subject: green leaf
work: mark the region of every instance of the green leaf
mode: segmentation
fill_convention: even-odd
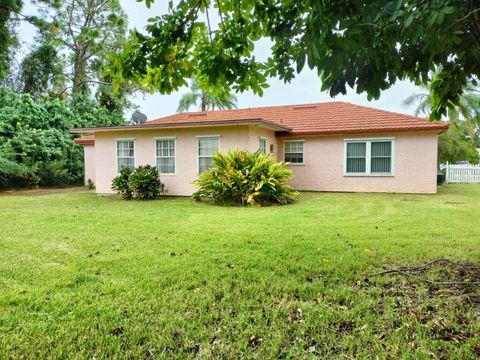
[[[415,15],[414,14],[410,14],[405,22],[404,27],[409,27],[411,25],[415,18]]]

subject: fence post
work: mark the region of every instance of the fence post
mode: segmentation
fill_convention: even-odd
[[[447,184],[449,181],[449,163],[447,160],[446,165],[445,181]]]

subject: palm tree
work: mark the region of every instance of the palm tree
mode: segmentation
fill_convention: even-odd
[[[471,83],[465,87],[457,105],[452,104],[452,106],[447,109],[447,116],[451,123],[456,127],[460,122],[464,122],[472,139],[480,127],[480,94],[478,88]],[[431,111],[433,102],[435,101],[434,97],[429,86],[423,84],[421,85],[422,91],[421,93],[412,94],[405,99],[402,103],[405,106],[412,106],[413,104],[417,104],[415,115],[428,115]],[[432,81],[437,76],[438,72],[432,73]]]
[[[199,104],[199,109],[202,111],[212,111],[216,108],[222,110],[236,108],[237,106],[237,97],[233,94],[227,93],[227,92],[219,94],[213,91],[200,89],[198,82],[193,78],[190,88],[190,92],[183,94],[180,100],[177,112],[186,112],[193,106]]]

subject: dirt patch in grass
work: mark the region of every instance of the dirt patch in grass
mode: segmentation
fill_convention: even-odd
[[[41,196],[55,194],[79,192],[86,192],[91,191],[84,187],[68,187],[64,188],[41,188],[25,190],[14,190],[0,191],[0,196],[12,195],[15,196]]]
[[[418,325],[428,336],[439,341],[452,344],[470,344],[473,353],[480,356],[480,264],[470,263],[462,263],[444,259],[439,259],[419,266],[395,268],[369,275],[360,287],[368,293],[375,293],[380,299],[378,305],[380,311],[386,308],[398,315],[398,319],[412,319],[408,323],[402,320],[394,321],[394,331],[398,332],[412,326],[412,322]],[[441,346],[436,353],[442,357]]]

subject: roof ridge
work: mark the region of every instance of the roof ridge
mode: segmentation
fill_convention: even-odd
[[[154,121],[180,115],[186,116],[193,115],[199,115],[203,114],[225,112],[225,113],[241,111],[260,110],[280,108],[291,108],[303,106],[314,106],[332,104],[352,104],[344,101],[326,101],[324,102],[302,103],[297,104],[279,105],[260,106],[252,107],[244,107],[240,108],[219,110],[201,111],[190,112],[188,111],[184,112],[180,112],[173,114],[153,119],[147,121],[147,122]]]

